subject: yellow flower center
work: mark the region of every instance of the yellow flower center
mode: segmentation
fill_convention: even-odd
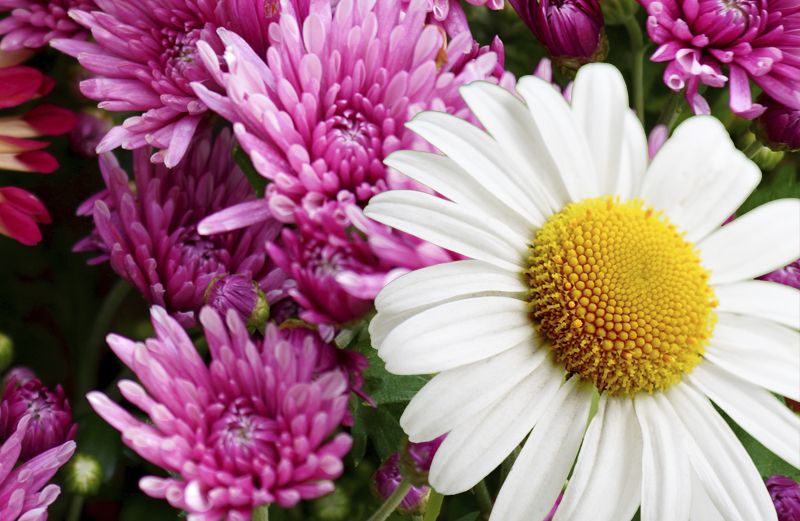
[[[602,392],[632,395],[641,391],[652,392],[665,389],[677,382],[699,362],[717,319],[713,309],[717,303],[705,270],[694,248],[667,218],[637,200],[623,203],[608,196],[571,204],[550,218],[538,232],[531,248],[527,271],[533,317],[542,333],[549,338],[556,358],[567,370],[592,382]]]

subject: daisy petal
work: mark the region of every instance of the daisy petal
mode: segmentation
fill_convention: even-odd
[[[659,210],[663,210],[672,222],[680,229],[687,232],[686,239],[695,243],[720,225],[736,210],[757,185],[761,177],[759,168],[734,147],[724,126],[717,120],[709,116],[697,116],[688,119],[676,129],[673,135],[658,152],[652,162],[642,185],[641,196],[648,204]]]
[[[548,353],[548,349],[541,349],[530,339],[508,350],[485,360],[442,372],[429,381],[414,397],[407,406],[400,420],[400,424],[412,442],[429,441],[453,429],[478,413],[494,404],[541,364]]]
[[[455,203],[489,213],[494,218],[505,223],[519,234],[530,235],[535,227],[524,217],[511,208],[491,187],[484,186],[481,179],[475,179],[451,159],[445,156],[428,152],[405,150],[393,153],[384,160],[385,164],[435,191]]]
[[[627,110],[625,114],[624,135],[622,144],[623,148],[620,160],[620,171],[617,178],[617,183],[612,192],[624,199],[630,199],[639,194],[648,165],[648,148],[647,137],[640,121],[633,111]]]
[[[704,265],[711,270],[710,283],[715,284],[731,283],[754,278],[784,266],[800,257],[800,199],[785,199],[770,202],[755,209],[714,232],[698,244]]]
[[[486,292],[507,293],[527,292],[529,287],[520,276],[481,261],[471,260],[464,260],[430,266],[404,275],[392,281],[380,292],[375,300],[375,306],[379,313],[396,313],[447,300]]]
[[[726,521],[718,511],[703,487],[701,482],[695,471],[692,468],[691,475],[691,521]]]
[[[754,280],[717,286],[713,289],[719,303],[715,311],[720,312],[748,315],[771,320],[795,329],[800,329],[800,290],[781,284],[758,280]]]
[[[396,190],[379,194],[373,197],[364,211],[365,215],[377,221],[468,257],[485,261],[507,270],[519,272],[524,265],[524,259],[527,252],[527,240],[512,231],[503,224],[487,216],[434,196],[420,192]]]
[[[577,74],[571,96],[571,107],[577,121],[587,139],[598,177],[597,181],[599,193],[615,195],[620,170],[622,142],[625,138],[625,115],[629,110],[626,84],[619,70],[610,65],[597,63],[581,67]]]
[[[682,431],[675,427],[681,425],[671,405],[661,394],[652,395],[640,394],[635,397],[634,405],[642,432],[643,442],[642,469],[642,493],[641,516],[642,521],[689,521],[690,505],[685,499],[691,495],[690,478],[691,468],[683,446]]]
[[[535,138],[540,134],[522,101],[502,87],[486,82],[475,82],[460,89],[462,96],[486,129],[495,139],[503,155],[521,167],[513,169],[517,176],[516,182],[525,189],[531,199],[543,201],[541,209],[546,216],[558,211],[571,201],[563,181],[558,175],[558,171],[547,151],[538,149],[546,145]]]
[[[504,351],[531,337],[535,334],[529,315],[527,303],[513,298],[492,296],[466,299],[442,304],[415,315],[395,327],[386,337],[379,349],[379,355],[386,363],[387,370],[395,374],[429,374],[457,367],[488,358]]]
[[[800,469],[800,418],[768,391],[742,380],[711,364],[700,364],[688,378],[689,382],[707,395],[737,423],[770,450],[795,467]]]
[[[437,492],[448,495],[464,492],[475,485],[501,463],[532,429],[558,390],[563,376],[563,369],[547,358],[536,370],[516,386],[496,404],[459,426],[449,433],[435,455],[429,474],[430,484]]]
[[[579,201],[588,197],[600,195],[597,186],[597,177],[589,147],[572,111],[563,96],[549,83],[535,77],[527,76],[520,79],[516,89],[526,102],[530,114],[538,131],[530,136],[530,145],[535,152],[545,158],[563,182],[572,201]]]
[[[713,337],[704,355],[708,361],[745,380],[795,400],[800,400],[800,337],[797,332],[772,322],[755,318],[720,313]]]
[[[572,466],[582,441],[592,397],[591,386],[580,382],[580,378],[571,378],[561,388],[542,417],[537,423],[516,460],[501,489],[491,513],[490,521],[524,521],[544,519],[554,504]]]
[[[631,399],[610,397],[602,395],[597,414],[590,423],[571,478],[553,521],[591,520],[596,521],[616,521],[632,518],[640,503],[641,491],[642,434],[638,424]]]
[[[542,204],[539,197],[532,198],[516,183],[515,176],[506,170],[507,161],[498,149],[498,144],[487,134],[477,127],[458,117],[440,112],[429,111],[418,114],[405,126],[430,143],[443,153],[448,156],[475,180],[483,186],[486,192],[493,194],[519,214],[525,217],[532,223],[540,225],[544,222],[543,213],[538,209]]]
[[[678,384],[667,390],[667,397],[691,438],[687,447],[692,466],[713,503],[726,521],[777,521],[776,512],[766,488],[753,462],[731,429],[714,409],[709,401],[688,384]]]

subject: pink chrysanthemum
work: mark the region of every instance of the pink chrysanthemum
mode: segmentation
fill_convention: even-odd
[[[173,474],[169,477],[146,476],[139,483],[143,491],[189,513],[196,521],[247,520],[255,507],[272,503],[288,508],[302,500],[318,497],[333,490],[333,481],[343,472],[342,458],[352,445],[348,434],[333,434],[347,411],[348,394],[346,377],[338,370],[315,375],[319,354],[313,342],[293,343],[275,326],[268,326],[263,343],[252,340],[237,313],[230,311],[225,322],[209,307],[200,313],[212,361],[207,367],[184,330],[160,308],[153,308],[152,317],[157,337],[142,344],[111,334],[108,343],[121,360],[135,371],[142,385],[128,380],[120,383],[121,394],[147,414],[150,422],[142,422],[100,393],[89,393],[88,398],[94,409],[123,435],[123,441],[145,459]]]
[[[272,2],[267,2],[262,10],[250,13],[256,3],[234,0],[219,2],[212,0],[96,0],[98,11],[84,8],[70,10],[70,16],[93,33],[95,43],[66,39],[55,39],[52,46],[74,57],[96,77],[81,82],[81,93],[92,99],[100,101],[99,107],[109,111],[142,112],[140,116],[129,117],[123,124],[113,128],[98,145],[98,153],[106,152],[120,146],[127,149],[135,149],[150,145],[159,149],[152,159],[173,168],[184,155],[198,126],[206,115],[207,107],[194,94],[189,85],[192,81],[207,82],[210,78],[196,54],[196,41],[207,40],[217,49],[221,48],[214,31],[218,27],[229,27],[250,36],[254,45],[263,45],[269,15],[274,16]]]
[[[727,82],[730,90],[730,107],[733,112],[749,119],[756,117],[764,111],[764,107],[752,101],[749,79],[753,81],[771,97],[787,107],[800,110],[800,4],[795,0],[639,0],[649,14],[647,25],[649,36],[659,46],[650,59],[657,62],[669,62],[664,73],[664,81],[672,90],[679,91],[685,88],[687,101],[696,113],[710,113],[709,105],[698,91],[701,84],[713,87],[723,87]]]
[[[93,214],[97,232],[76,245],[76,251],[101,251],[101,256],[91,262],[109,259],[113,269],[137,288],[149,302],[166,308],[185,325],[192,325],[195,313],[204,305],[208,286],[215,278],[230,274],[244,275],[259,283],[269,302],[274,304],[283,294],[284,276],[267,259],[265,244],[278,236],[280,224],[269,218],[248,229],[206,237],[199,235],[197,225],[201,219],[223,208],[252,200],[254,195],[244,175],[234,162],[231,151],[234,145],[229,133],[225,132],[215,137],[209,134],[196,141],[180,164],[170,171],[163,165],[149,163],[147,150],[134,151],[133,184],[111,154],[102,155],[100,165],[108,189],[91,198],[79,208],[79,214]]]
[[[71,457],[75,450],[75,442],[69,441],[38,454],[19,466],[15,466],[22,450],[23,443],[34,420],[33,416],[29,414],[20,418],[15,429],[0,445],[0,520],[46,521],[48,507],[59,495],[60,489],[56,484],[46,484]]]
[[[449,34],[454,36],[462,32],[469,32],[469,28],[466,15],[460,0],[426,0],[425,7],[430,14],[427,21],[441,25]],[[474,6],[485,6],[493,10],[501,10],[504,6],[504,0],[466,0],[466,2]],[[412,0],[402,0],[403,4],[407,6],[412,3]]]
[[[89,10],[95,8],[94,0],[0,0],[0,13],[8,13],[8,16],[0,21],[0,51],[18,51],[24,49],[36,50],[46,46],[52,39],[57,38],[85,39],[88,31],[68,16],[68,11],[73,8]]]
[[[479,49],[468,32],[460,33],[448,43],[443,29],[427,23],[428,13],[425,0],[414,0],[405,9],[401,3],[370,0],[342,0],[334,7],[326,0],[311,0],[307,17],[301,23],[290,6],[270,30],[270,46],[265,58],[232,32],[218,31],[226,47],[222,64],[218,52],[203,42],[198,45],[203,61],[226,95],[220,95],[201,83],[192,84],[200,99],[234,124],[235,133],[260,174],[270,180],[264,204],[277,219],[290,223],[315,223],[297,232],[295,243],[304,245],[307,253],[286,252],[298,272],[313,274],[321,265],[332,283],[298,283],[296,299],[303,304],[336,300],[333,295],[350,294],[339,310],[315,318],[320,323],[335,323],[360,317],[355,313],[368,307],[366,303],[394,273],[393,268],[414,268],[452,259],[445,251],[380,226],[367,224],[357,215],[372,195],[393,188],[423,188],[382,163],[393,150],[405,149],[431,150],[403,125],[420,110],[433,109],[469,118],[469,110],[458,95],[459,86],[481,78],[512,85],[513,77],[502,70],[502,57],[487,49]],[[230,208],[200,227],[204,233],[252,225],[260,216]],[[369,235],[372,260],[352,234],[351,223]],[[336,216],[339,231],[330,231],[331,214]],[[311,305],[307,310],[316,314],[320,309]],[[324,287],[305,290],[316,284]]]

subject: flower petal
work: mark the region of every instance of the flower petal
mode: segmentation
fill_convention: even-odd
[[[471,298],[442,304],[415,315],[400,324],[389,332],[379,348],[379,355],[386,363],[386,369],[395,374],[430,374],[485,359],[504,351],[533,336],[535,331],[529,317],[527,303],[513,298],[492,296]]]
[[[717,230],[698,244],[704,265],[711,270],[710,283],[717,284],[736,282],[757,277],[786,265],[800,257],[800,199],[784,199],[771,202],[761,206]]]
[[[558,390],[563,377],[563,369],[547,359],[536,370],[517,385],[497,403],[451,431],[437,451],[430,470],[430,484],[438,492],[444,494],[462,493],[475,485],[501,463],[532,429]]]
[[[800,329],[800,290],[781,284],[765,281],[753,280],[731,284],[721,285],[714,288],[715,295],[719,303],[715,311],[721,312],[753,316],[770,320],[795,329]]]
[[[494,404],[541,364],[547,355],[549,350],[541,348],[532,340],[526,340],[511,349],[487,359],[439,373],[432,379],[415,395],[406,408],[400,420],[400,424],[412,442],[428,441],[448,432],[478,413]]]
[[[691,468],[684,448],[680,423],[672,407],[662,394],[651,395],[640,394],[635,397],[634,404],[643,439],[642,472],[642,492],[641,517],[642,521],[688,521],[690,512],[690,503],[685,499],[691,495]]]
[[[642,436],[630,398],[618,398],[602,395],[600,401],[597,414],[590,423],[571,478],[553,521],[591,520],[596,521],[616,521],[632,518],[640,503],[642,463]]]
[[[687,234],[686,239],[693,242],[700,240],[730,217],[758,184],[761,177],[758,167],[735,148],[723,125],[715,117],[695,116],[682,123],[653,159],[641,189],[641,196],[647,204],[664,211],[671,221]]]
[[[582,441],[592,398],[591,386],[581,382],[579,378],[571,378],[561,388],[537,423],[516,460],[501,489],[491,513],[490,521],[524,521],[544,519],[554,504],[572,466]]]
[[[690,460],[704,489],[726,521],[750,521],[754,520],[777,521],[775,509],[765,486],[753,462],[731,429],[714,409],[709,401],[688,384],[679,384],[667,390],[667,397],[684,426],[690,438],[687,447]]]
[[[364,212],[367,217],[468,257],[485,261],[507,270],[519,272],[524,265],[528,240],[511,231],[508,227],[486,215],[481,214],[456,204],[422,192],[396,190],[379,194],[373,197]]]
[[[800,418],[773,395],[764,389],[744,381],[711,364],[700,364],[688,377],[688,381],[714,401],[721,408],[737,423],[766,447],[796,468],[800,468]]]
[[[797,332],[773,322],[755,318],[723,314],[721,312],[711,341],[703,356],[712,363],[752,383],[796,400],[800,400],[800,337]]]

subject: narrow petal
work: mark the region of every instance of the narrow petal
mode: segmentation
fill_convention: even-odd
[[[731,429],[714,409],[709,401],[688,384],[678,384],[667,391],[667,396],[690,437],[687,446],[690,461],[704,489],[726,521],[777,521],[776,512],[766,488],[755,466]]]
[[[700,364],[688,378],[688,381],[714,401],[721,408],[738,424],[770,450],[795,467],[800,469],[800,418],[768,391],[742,380],[711,364]]]
[[[672,407],[662,394],[651,395],[641,394],[636,396],[634,404],[643,439],[642,470],[642,493],[641,516],[642,521],[689,521],[690,503],[685,499],[691,495],[691,468],[685,450],[680,423]]]
[[[590,423],[571,478],[561,503],[555,514],[554,521],[616,521],[632,518],[640,503],[642,463],[642,433],[636,419],[632,400],[628,398],[617,398],[602,395],[597,414]]]
[[[515,293],[526,292],[529,288],[520,275],[499,269],[492,265],[481,261],[471,260],[464,260],[430,266],[404,275],[390,282],[378,295],[375,300],[375,306],[379,313],[397,313],[421,306],[483,293]]]
[[[730,217],[758,184],[761,176],[757,166],[734,147],[724,126],[713,117],[697,116],[689,119],[678,127],[671,138],[666,142],[653,159],[642,186],[641,195],[645,202],[658,210],[663,210],[672,222],[687,233],[686,239],[693,242],[700,240]]]
[[[535,332],[530,320],[526,302],[506,297],[477,297],[443,304],[414,315],[389,332],[379,349],[379,354],[386,363],[387,370],[396,374],[430,374],[485,359],[504,351],[533,336]]]
[[[770,202],[755,209],[743,216],[720,228],[698,244],[704,265],[711,270],[710,282],[715,285],[751,279],[785,266],[800,257],[800,199],[785,199]]]
[[[579,69],[575,80],[571,98],[571,107],[579,126],[586,137],[598,177],[597,182],[599,193],[616,195],[616,189],[621,171],[621,155],[623,147],[625,119],[625,113],[629,110],[626,84],[618,69],[608,64],[597,63],[584,66]]]
[[[430,484],[437,492],[448,495],[464,492],[475,485],[501,463],[532,429],[558,390],[563,377],[563,369],[547,359],[543,364],[516,386],[496,404],[450,432],[436,453],[430,471]]]
[[[797,332],[773,322],[755,318],[732,315],[719,314],[718,321],[711,341],[703,356],[712,363],[752,383],[796,400],[800,400],[800,337]]]
[[[549,352],[531,340],[526,340],[511,349],[487,359],[439,373],[432,379],[415,395],[406,408],[400,420],[400,424],[412,442],[428,441],[448,432],[495,403],[542,363]]]
[[[364,213],[368,217],[442,247],[472,258],[485,261],[507,270],[519,272],[524,265],[528,240],[516,234],[503,224],[487,216],[434,196],[420,192],[396,190],[382,193],[372,198]]]
[[[572,466],[582,441],[592,398],[591,386],[574,377],[564,384],[550,403],[547,410],[537,423],[516,460],[501,489],[491,513],[490,521],[527,521],[544,519],[554,504]]]
[[[623,148],[620,160],[620,169],[616,186],[612,192],[624,199],[631,199],[639,194],[648,166],[648,140],[641,122],[632,110],[627,110],[625,114],[624,135],[622,144]]]
[[[770,320],[795,329],[800,329],[800,290],[781,284],[765,281],[754,280],[722,285],[714,287],[715,295],[719,303],[715,311],[736,314],[749,315]]]

